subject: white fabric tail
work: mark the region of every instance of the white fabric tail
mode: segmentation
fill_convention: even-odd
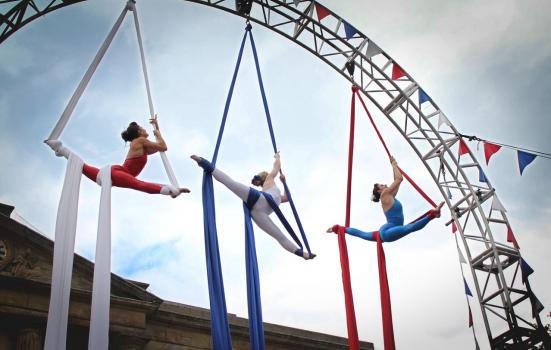
[[[110,300],[111,272],[110,268],[111,264],[111,166],[105,166],[98,172],[98,178],[101,178],[101,191],[95,259],[90,327],[88,350],[107,350],[109,346],[109,314]]]
[[[66,173],[58,209],[55,232],[55,239],[50,300],[44,350],[61,350],[66,348],[66,338],[72,274],[78,208],[79,190],[83,165],[83,161],[76,155],[71,153],[68,158]]]

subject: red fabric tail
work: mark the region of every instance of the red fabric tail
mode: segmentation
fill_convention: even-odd
[[[345,227],[339,227],[338,234],[338,240],[342,274],[342,278],[344,291],[346,312],[349,347],[350,350],[359,350],[359,340],[357,328],[353,298],[351,283],[349,263],[345,234]]]
[[[394,339],[392,315],[390,295],[386,267],[386,262],[385,255],[381,239],[378,231],[373,234],[375,234],[377,241],[377,250],[379,274],[379,278],[381,302],[383,329],[384,347],[385,350],[395,350],[395,343]]]

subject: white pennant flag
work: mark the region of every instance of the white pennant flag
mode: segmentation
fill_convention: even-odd
[[[438,128],[440,128],[442,124],[447,124],[445,125],[451,126],[451,124],[447,117],[445,116],[443,112],[441,112],[439,113],[438,124]]]
[[[459,248],[459,246],[457,246],[458,253],[459,255],[460,263],[466,264],[467,262],[464,256]]]
[[[494,194],[492,202],[491,207],[492,210],[496,210],[504,212],[508,212],[507,211],[499,200],[497,196],[497,195]]]
[[[366,56],[370,59],[376,55],[382,53],[382,51],[374,42],[370,41],[369,42],[366,52]]]

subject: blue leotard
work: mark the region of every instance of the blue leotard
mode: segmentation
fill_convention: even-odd
[[[422,229],[432,219],[429,215],[425,215],[418,220],[412,223],[404,225],[404,218],[402,204],[394,197],[394,202],[391,208],[384,213],[388,222],[379,228],[379,233],[383,242],[391,242],[401,238],[412,232]],[[367,240],[372,241],[376,240],[373,235],[374,231],[366,232],[354,228],[348,227],[345,232],[354,236]]]

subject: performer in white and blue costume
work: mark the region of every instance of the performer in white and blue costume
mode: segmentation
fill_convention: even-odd
[[[286,250],[307,260],[312,259],[317,255],[310,254],[297,246],[287,238],[275,223],[270,219],[270,215],[274,210],[266,198],[266,194],[271,197],[277,206],[288,201],[287,195],[281,193],[275,182],[275,178],[279,172],[281,165],[279,153],[274,154],[275,160],[271,172],[263,171],[253,177],[251,183],[255,186],[262,187],[262,195],[258,196],[251,210],[251,215],[254,222],[264,231],[277,240],[280,245]],[[216,180],[224,185],[229,189],[244,202],[248,202],[250,192],[256,190],[244,184],[237,182],[219,169],[212,166],[210,162],[203,158],[192,154],[191,158],[197,162],[199,166],[211,174]],[[285,177],[281,175],[280,180],[285,182]]]

